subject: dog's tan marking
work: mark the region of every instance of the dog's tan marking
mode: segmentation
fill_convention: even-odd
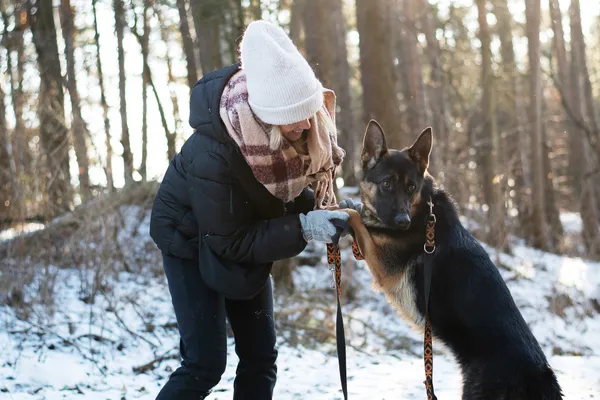
[[[411,282],[411,275],[414,273],[415,263],[411,263],[410,265],[407,265],[396,285],[385,291],[385,295],[389,303],[397,310],[401,317],[411,325],[415,330],[423,332],[425,323],[425,318],[418,310],[416,302],[416,293],[413,282]]]
[[[355,239],[362,254],[374,278],[376,285],[385,292],[397,285],[401,274],[395,275],[390,275],[386,272],[385,268],[380,259],[380,247],[383,243],[380,234],[376,240],[376,236],[371,236],[361,220],[361,216],[355,210],[349,209],[340,210],[346,212],[350,215],[349,224],[353,229]]]
[[[416,191],[418,192],[413,195],[411,202],[411,208],[410,213],[412,219],[417,213],[422,199],[420,191]]]
[[[390,274],[381,260],[380,256],[382,248],[391,244],[393,239],[386,235],[382,234],[370,234],[362,222],[360,216],[355,210],[349,209],[340,210],[346,212],[350,215],[349,223],[354,232],[354,236],[359,248],[374,279],[377,288],[382,291],[391,305],[398,311],[399,315],[417,330],[423,330],[425,321],[423,316],[419,312],[416,305],[416,295],[415,290],[411,281],[411,276],[416,265],[412,263],[394,274]]]
[[[377,188],[376,184],[371,182],[366,182],[364,181],[359,183],[360,189],[361,197],[370,201],[375,197]]]
[[[361,199],[363,204],[364,213],[363,211],[363,221],[369,226],[384,226],[383,222],[378,218],[378,214],[376,209],[372,202],[376,195],[377,186],[373,183],[367,182],[360,182]]]

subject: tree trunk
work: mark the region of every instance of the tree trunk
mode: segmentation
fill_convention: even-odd
[[[148,12],[149,12],[149,0],[144,0],[143,4],[142,19],[143,24],[142,33],[139,41],[141,46],[142,58],[142,112],[142,155],[140,167],[140,174],[144,183],[147,179],[147,166],[148,144],[148,118],[147,114],[148,100],[148,95],[147,91],[149,82],[148,81],[149,72],[148,69],[149,45],[149,40],[150,32]],[[137,35],[137,27],[134,27],[135,30]],[[168,50],[168,43],[166,43],[167,48]],[[136,26],[137,24],[137,16],[136,18]]]
[[[240,42],[243,36],[245,27],[245,11],[241,0],[227,0],[222,7],[224,19],[222,25],[224,32],[224,46],[228,47],[229,58],[228,63],[232,64],[237,62],[239,58],[239,54],[238,50]]]
[[[350,70],[345,39],[346,33],[345,22],[343,16],[341,0],[329,0],[323,3],[317,0],[305,0],[304,9],[304,17],[306,56],[307,60],[324,86],[330,88],[335,91],[337,104],[336,121],[340,144],[348,153],[344,163],[344,176],[345,184],[354,184],[356,138],[352,135],[355,125],[353,121],[352,104],[350,89]]]
[[[402,36],[403,42],[403,55],[402,62],[398,64],[404,79],[404,89],[405,95],[404,100],[407,106],[407,115],[409,135],[416,137],[425,127],[424,125],[426,109],[423,88],[423,81],[418,46],[414,0],[402,0],[402,14],[404,19]]]
[[[580,101],[576,103],[578,108],[581,107],[581,111],[575,111],[576,115],[579,113],[584,117],[580,119],[580,123],[587,125],[590,135],[594,140],[590,143],[594,146],[596,154],[596,159],[600,159],[600,132],[597,119],[592,88],[587,63],[587,58],[585,40],[582,32],[580,2],[579,0],[572,0],[569,9],[571,37],[572,65],[572,85],[578,86],[579,96]],[[600,208],[600,176],[595,175],[584,183],[595,187],[594,194],[594,200],[597,204],[597,209]]]
[[[296,263],[294,258],[279,260],[273,263],[272,274],[274,286],[274,290],[278,295],[282,295],[287,296],[293,294],[295,290],[293,279],[293,271]]]
[[[382,125],[383,129],[391,133],[388,137],[388,145],[393,148],[399,148],[409,143],[413,136],[405,137],[401,134],[399,115],[400,114],[396,88],[392,40],[390,33],[392,29],[392,19],[396,14],[389,11],[394,6],[387,0],[356,0],[356,8],[357,28],[361,38],[359,45],[360,55],[361,80],[363,91],[363,121],[365,125],[371,119],[375,119]]]
[[[123,45],[125,24],[125,12],[123,4],[123,0],[113,0],[115,16],[115,26],[117,37],[117,43],[119,71],[120,114],[121,118],[121,143],[123,147],[124,175],[125,185],[133,183],[133,155],[131,150],[129,132],[127,118],[126,89],[125,58]]]
[[[421,25],[427,41],[426,52],[430,64],[431,72],[430,71],[431,88],[429,96],[424,96],[429,98],[429,107],[431,110],[431,123],[433,124],[434,134],[439,144],[436,158],[433,168],[441,171],[446,171],[445,167],[450,157],[448,144],[450,140],[448,125],[448,119],[446,114],[445,93],[445,79],[444,70],[442,64],[442,54],[440,44],[436,36],[436,30],[438,18],[436,12],[427,0],[420,0]],[[443,183],[449,177],[444,174],[435,174],[440,177]],[[434,167],[437,163],[438,168]]]
[[[545,217],[549,226],[549,238],[553,249],[557,249],[561,247],[562,238],[564,233],[559,211],[554,185],[553,178],[555,174],[552,168],[552,161],[550,157],[550,147],[548,142],[547,131],[545,125],[542,125],[543,145],[544,143],[543,152],[545,187],[545,192],[544,194],[546,203],[545,213]],[[585,153],[582,157],[585,158]]]
[[[357,151],[359,139],[356,128],[356,123],[351,92],[350,75],[351,75],[346,42],[347,27],[345,17],[343,13],[343,4],[342,0],[332,0],[327,2],[328,7],[330,7],[331,16],[327,24],[330,28],[329,37],[333,38],[333,71],[335,71],[331,87],[336,93],[338,110],[336,118],[336,122],[340,139],[340,143],[346,151],[345,166],[342,172],[342,176],[346,185],[357,185],[356,174],[359,172],[357,163],[358,159]]]
[[[577,200],[583,225],[582,235],[589,257],[598,258],[600,251],[598,220],[599,216],[598,190],[594,182],[595,178],[586,179],[586,175],[593,169],[593,155],[586,138],[586,134],[577,124],[586,124],[585,114],[591,112],[591,118],[587,119],[589,128],[598,135],[595,125],[594,109],[589,106],[586,96],[586,87],[589,83],[589,76],[587,72],[585,46],[581,26],[579,4],[577,0],[572,1],[569,9],[571,36],[571,61],[570,70],[567,60],[559,5],[557,0],[551,0],[551,7],[553,28],[555,28],[555,48],[558,63],[561,95],[565,96],[565,100],[572,111],[571,132],[569,136],[570,150],[570,171],[572,175],[574,191]]]
[[[171,133],[166,118],[166,114],[156,87],[152,78],[152,72],[149,66],[147,57],[143,58],[143,69],[148,84],[152,90],[158,108],[161,121],[167,140],[167,156],[169,161],[175,156],[175,137],[176,139],[175,133]],[[134,24],[132,31],[142,49],[142,52],[148,52],[148,36],[144,37],[144,33],[140,34],[137,29],[137,17],[135,17]],[[148,0],[145,0],[145,5],[149,6]],[[162,20],[159,20],[160,25]]]
[[[304,56],[306,56],[304,30],[303,24],[304,10],[306,0],[292,0],[290,12],[290,22],[289,26],[290,36],[291,39],[295,45]]]
[[[526,123],[523,119],[521,97],[518,88],[518,73],[516,65],[513,40],[512,25],[513,18],[508,8],[507,0],[492,0],[493,10],[497,20],[497,28],[501,43],[502,69],[502,75],[496,90],[499,96],[497,107],[505,117],[499,123],[500,143],[500,152],[503,160],[502,164],[507,166],[507,177],[512,178],[512,182],[508,182],[508,187],[515,191],[509,206],[514,207],[518,210],[518,219],[521,232],[525,237],[529,237],[529,219],[526,204],[527,200],[525,179],[523,165],[523,156],[527,154],[525,149],[527,149],[526,136],[523,127]]]
[[[492,69],[491,36],[487,20],[486,0],[477,0],[478,16],[480,34],[482,58],[481,85],[483,91],[482,98],[482,106],[484,122],[480,130],[478,151],[481,168],[485,201],[489,208],[489,224],[490,228],[488,242],[492,245],[497,247],[506,244],[504,196],[502,188],[505,183],[501,178],[501,174],[499,170],[499,137],[496,120],[495,77]]]
[[[200,61],[203,75],[223,67],[221,52],[220,27],[222,17],[221,10],[222,4],[221,0],[191,0],[191,5],[198,46],[200,50]]]
[[[540,0],[526,0],[526,29],[528,41],[528,52],[530,75],[530,104],[529,111],[532,128],[532,150],[532,200],[531,204],[532,222],[532,243],[534,247],[547,251],[551,250],[545,214],[546,207],[545,200],[545,189],[544,162],[543,158],[544,146],[541,118],[542,104],[542,89],[540,59],[540,17],[541,9]]]
[[[65,51],[67,71],[67,86],[71,100],[72,116],[72,132],[75,152],[79,170],[79,177],[80,195],[83,203],[91,199],[91,195],[89,173],[89,160],[87,151],[88,147],[86,137],[86,127],[81,112],[80,98],[77,86],[74,51],[75,46],[74,42],[75,30],[73,11],[71,5],[70,0],[61,0],[60,10],[61,22],[61,28],[65,44]]]
[[[259,0],[250,0],[250,4],[249,9],[250,7],[251,16],[253,20],[258,20],[262,19],[262,10],[261,1]],[[293,0],[291,1],[295,2],[298,0]]]
[[[579,70],[579,77],[582,90],[583,105],[585,110],[585,117],[592,131],[599,135],[600,133],[596,116],[593,93],[587,63],[586,46],[582,30],[580,4],[580,0],[571,0],[569,11],[571,26],[571,48],[577,50],[575,53],[577,60],[576,66]]]
[[[16,177],[12,174],[11,165],[15,163],[12,157],[12,150],[11,139],[8,128],[6,119],[5,96],[2,84],[0,86],[0,230],[5,229],[1,221],[8,220],[12,215],[12,205],[16,200],[13,195],[14,183]],[[4,21],[5,35],[7,32],[7,25]]]
[[[156,7],[156,11],[159,23],[161,27],[161,39],[165,44],[167,49],[165,57],[167,68],[167,73],[168,83],[173,110],[174,128],[172,143],[172,148],[169,149],[168,156],[170,161],[174,157],[176,152],[175,143],[178,133],[182,133],[181,119],[178,100],[174,85],[175,85],[176,81],[174,76],[168,42],[169,41],[168,32],[164,19],[160,10]]]
[[[562,17],[558,0],[549,0],[549,5],[553,35],[553,48],[554,54],[558,68],[558,79],[557,86],[561,95],[574,111],[579,121],[583,119],[581,112],[580,102],[576,102],[574,98],[574,91],[571,84],[571,80],[563,29],[562,21]],[[584,137],[578,137],[584,133],[579,130],[575,124],[568,124],[567,126],[569,133],[569,173],[573,190],[576,195],[581,192],[583,173],[581,163],[584,159],[580,156],[585,153],[583,153]],[[576,55],[577,49],[571,54]],[[579,89],[575,91],[579,94]]]
[[[30,3],[28,9],[31,29],[38,59],[38,66],[40,74],[40,88],[38,106],[40,138],[47,169],[46,174],[45,188],[48,203],[46,209],[47,217],[52,217],[69,208],[71,203],[71,196],[69,162],[69,144],[68,131],[65,126],[64,97],[62,86],[63,80],[61,69],[53,11],[52,0],[38,0]]]
[[[179,12],[180,22],[180,32],[181,34],[184,52],[186,59],[187,73],[188,85],[190,89],[198,82],[197,74],[197,70],[194,51],[194,45],[191,36],[186,7],[186,0],[177,0],[177,7]]]
[[[6,215],[13,219],[20,220],[25,217],[25,195],[15,154],[15,144],[17,135],[23,136],[24,125],[23,120],[23,90],[22,86],[24,69],[24,51],[23,32],[24,28],[20,21],[19,14],[25,11],[15,7],[13,14],[15,15],[15,28],[9,32],[10,21],[5,9],[5,4],[0,0],[1,11],[4,28],[4,44],[7,50],[6,70],[9,77],[15,121],[14,130],[11,136],[6,119],[6,111],[4,103],[5,94],[1,86],[0,89],[0,178],[0,182],[4,182],[4,187],[0,183],[0,210],[4,209]],[[12,52],[16,50],[17,56],[17,70],[16,77],[13,69]]]
[[[105,172],[107,179],[107,187],[110,192],[114,191],[112,160],[113,153],[111,141],[110,126],[110,121],[108,115],[108,106],[105,93],[104,81],[101,58],[100,57],[100,46],[96,7],[97,0],[92,0],[92,4],[94,24],[94,41],[96,49],[96,60],[100,94],[100,101],[103,111],[103,117],[105,132],[106,160]]]

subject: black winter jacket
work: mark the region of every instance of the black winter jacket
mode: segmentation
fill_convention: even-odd
[[[298,255],[305,248],[306,242],[303,238],[298,214],[307,212],[313,208],[314,193],[308,188],[296,199],[286,204],[272,195],[254,176],[236,144],[227,132],[219,114],[220,98],[226,84],[234,73],[240,68],[238,63],[205,75],[191,91],[189,124],[195,131],[186,141],[179,152],[171,161],[155,198],[151,216],[150,235],[160,250],[167,254],[186,259],[199,259],[199,239],[209,246],[218,257],[235,263],[262,264]]]

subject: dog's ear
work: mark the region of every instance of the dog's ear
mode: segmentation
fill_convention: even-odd
[[[408,153],[412,160],[419,165],[421,172],[425,172],[429,164],[429,160],[432,148],[432,131],[431,127],[426,127],[422,132],[416,140],[408,149]]]
[[[373,167],[388,150],[386,143],[385,134],[382,128],[376,120],[372,119],[368,122],[363,141],[363,147],[361,157],[363,168],[369,169]]]

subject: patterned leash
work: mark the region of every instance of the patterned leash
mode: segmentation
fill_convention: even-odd
[[[433,204],[431,196],[427,204],[430,206],[430,212],[426,219],[426,241],[424,245],[424,278],[425,310],[426,318],[424,338],[424,359],[425,379],[424,383],[426,388],[427,400],[438,400],[434,393],[433,380],[433,358],[431,324],[428,311],[432,274],[432,256],[436,249],[435,240],[435,229],[436,219],[433,209]],[[336,327],[336,339],[340,376],[344,399],[348,400],[347,387],[346,360],[344,328],[340,302],[341,290],[341,254],[339,244],[329,243],[327,246],[327,257],[329,266],[333,273],[336,290],[337,304]],[[360,251],[357,242],[353,239],[352,244],[353,254],[356,260],[364,260],[364,257]]]
[[[438,400],[434,393],[433,380],[433,362],[432,335],[429,314],[429,301],[433,267],[432,262],[433,254],[436,248],[435,241],[435,231],[436,217],[433,211],[433,203],[430,196],[428,203],[430,210],[426,220],[426,241],[424,245],[424,284],[425,306],[426,321],[425,325],[424,342],[424,357],[425,379],[424,383],[426,388],[427,400]]]

